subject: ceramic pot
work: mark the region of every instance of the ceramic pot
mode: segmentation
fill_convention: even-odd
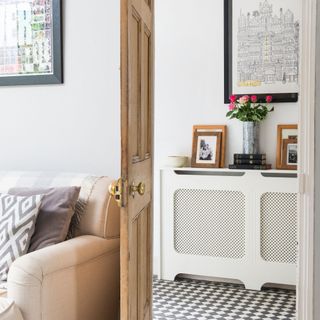
[[[184,167],[186,166],[188,161],[188,157],[182,156],[168,156],[165,162],[165,166],[167,167],[171,167],[176,168]]]

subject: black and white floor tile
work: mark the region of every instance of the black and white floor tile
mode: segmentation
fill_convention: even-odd
[[[218,283],[203,281],[181,279],[174,281],[166,281],[154,279],[154,287],[153,318],[156,320],[185,319],[195,320],[212,320],[216,319],[225,320],[295,320],[295,291],[291,290],[275,289],[264,289],[260,291],[245,290],[243,286],[234,284]]]

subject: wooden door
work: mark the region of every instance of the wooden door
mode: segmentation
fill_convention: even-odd
[[[152,230],[153,226],[152,211],[152,121],[153,97],[153,0],[121,0],[121,91],[122,163],[121,169],[122,187],[121,231],[121,320],[136,320],[152,319]]]

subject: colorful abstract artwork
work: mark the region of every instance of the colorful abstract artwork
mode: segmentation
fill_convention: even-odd
[[[54,47],[55,43],[54,38],[54,0],[0,0],[0,84],[6,84],[1,78],[28,76],[55,75],[55,70]],[[32,83],[19,83],[17,84],[33,84]],[[36,83],[42,82],[38,80]]]

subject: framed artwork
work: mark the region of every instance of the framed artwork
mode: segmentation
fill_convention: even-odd
[[[282,162],[282,168],[285,169],[297,170],[298,156],[298,150],[297,139],[292,139],[288,138],[290,139],[284,139],[283,142],[283,150],[282,155],[283,153]]]
[[[299,6],[299,0],[224,0],[225,6],[225,103],[229,103],[229,98],[232,94],[239,95],[257,95],[260,101],[267,95],[273,95],[273,102],[298,102],[299,76],[300,19]]]
[[[221,140],[220,159],[220,163],[219,167],[224,169],[225,165],[225,152],[226,148],[227,130],[227,126],[225,125],[194,125],[193,128],[193,138],[196,132],[220,132],[221,134]]]
[[[298,127],[296,124],[288,125],[278,125],[277,140],[277,154],[276,165],[277,169],[288,170],[297,170],[298,162]]]
[[[62,34],[61,0],[0,0],[0,19],[2,27],[0,29],[0,86],[21,85],[56,84],[63,82],[62,63]]]
[[[201,132],[197,131],[199,132],[195,132],[193,140],[192,167],[205,168],[219,168],[220,164],[221,137],[221,132],[206,131]]]

